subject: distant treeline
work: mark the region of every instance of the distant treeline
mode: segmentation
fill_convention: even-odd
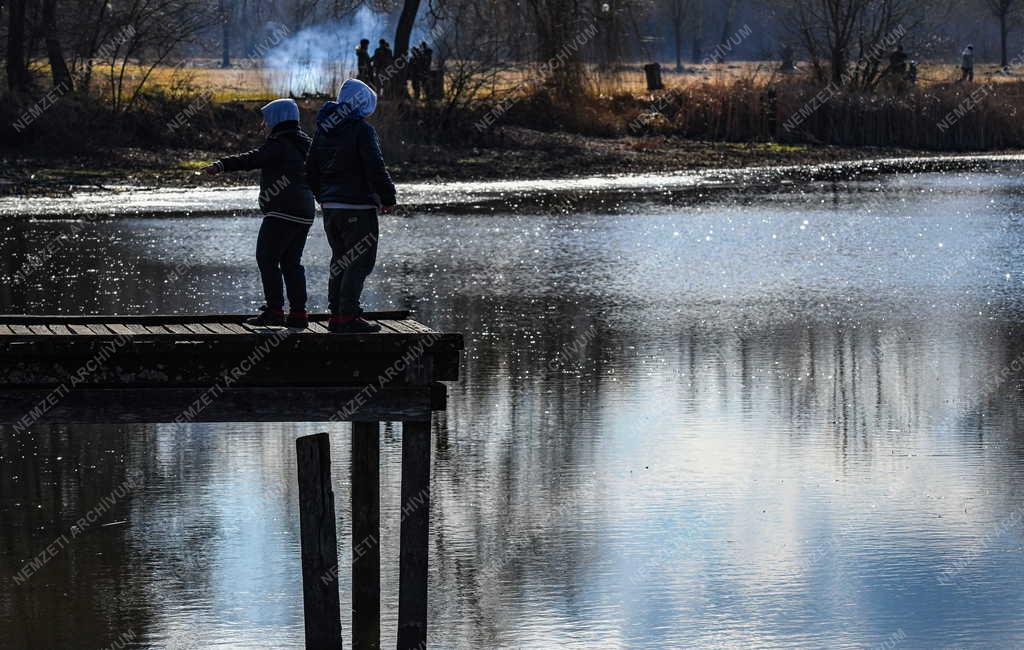
[[[258,62],[278,42],[270,39],[274,33],[303,41],[314,29],[331,28],[337,57],[350,55],[358,38],[389,38],[397,56],[407,52],[412,38],[430,39],[437,61],[468,58],[482,65],[550,61],[576,36],[593,25],[597,33],[571,58],[604,65],[651,60],[673,62],[678,67],[707,61],[779,59],[789,47],[800,60],[810,61],[817,74],[838,76],[850,65],[862,60],[883,37],[899,27],[900,41],[912,59],[954,62],[965,45],[974,44],[977,61],[1012,63],[1024,50],[1024,0],[681,0],[412,0],[380,3],[357,0],[153,0],[117,3],[94,0],[10,0],[0,4],[6,88],[20,93],[37,88],[49,76],[53,85],[88,90],[100,75],[113,104],[132,103],[139,79],[124,83],[129,62],[150,68],[198,56],[219,59],[222,66]],[[564,65],[558,72],[573,79],[573,65]],[[322,40],[309,41],[309,46],[324,47]],[[302,47],[290,48],[301,59]]]
[[[101,0],[8,0],[4,5],[7,101],[0,102],[0,139],[5,144],[86,149],[105,146],[196,146],[228,140],[252,129],[253,117],[239,105],[213,102],[214,87],[147,82],[189,57],[217,55],[222,66],[258,66],[269,61],[307,68],[314,47],[348,55],[357,37],[391,36],[399,82],[403,73],[402,58],[416,39],[430,41],[436,67],[444,71],[444,99],[423,104],[390,97],[378,118],[391,121],[382,132],[398,146],[426,139],[494,141],[506,123],[587,134],[667,133],[710,140],[804,142],[948,149],[984,149],[1024,146],[1017,117],[1024,111],[1022,83],[979,75],[980,84],[918,83],[890,73],[890,54],[901,45],[911,57],[926,53],[947,56],[972,39],[979,54],[994,51],[976,36],[995,28],[1000,54],[1011,67],[1024,62],[1014,51],[1016,21],[1024,0],[432,0],[401,0],[388,12],[376,12],[363,2],[303,0],[154,0],[112,3]],[[666,55],[709,63],[749,56],[768,56],[783,47],[801,62],[796,72],[759,77],[704,80],[691,75],[654,97],[598,88],[592,78],[624,68],[624,62]],[[336,79],[319,90],[333,95]]]

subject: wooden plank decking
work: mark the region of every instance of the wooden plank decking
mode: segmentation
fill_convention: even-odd
[[[16,422],[38,402],[44,402],[56,389],[62,397],[44,411],[50,422],[176,422],[189,404],[214,390],[216,398],[188,421],[318,421],[334,419],[369,421],[416,418],[445,407],[445,387],[438,382],[458,379],[462,335],[437,332],[409,318],[408,311],[367,313],[364,317],[383,326],[381,332],[369,334],[330,334],[325,327],[327,315],[314,315],[307,330],[248,326],[243,315],[109,316],[52,316],[0,315],[0,422]],[[359,408],[349,414],[353,401]]]

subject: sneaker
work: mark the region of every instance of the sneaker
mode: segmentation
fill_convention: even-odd
[[[285,320],[283,310],[263,307],[259,315],[246,319],[245,323],[252,326],[284,326]]]
[[[286,327],[296,329],[306,329],[309,325],[309,319],[308,312],[304,311],[297,311],[293,310],[289,312],[285,322]]]
[[[380,324],[372,324],[360,317],[351,318],[344,320],[341,318],[334,317],[328,325],[329,332],[341,334],[348,333],[374,333],[381,330]]]

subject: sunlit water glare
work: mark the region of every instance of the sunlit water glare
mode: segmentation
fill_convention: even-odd
[[[374,308],[408,308],[434,328],[465,332],[467,345],[460,383],[451,386],[448,413],[435,418],[430,593],[430,646],[445,648],[869,647],[895,639],[905,648],[1024,646],[1024,517],[1021,365],[1024,361],[1024,186],[1015,162],[985,172],[887,176],[857,182],[796,184],[669,201],[636,199],[601,210],[583,201],[574,211],[467,213],[451,210],[382,219],[380,265],[368,284],[367,302]],[[347,425],[241,425],[46,427],[0,436],[0,578],[0,647],[105,647],[129,630],[138,647],[297,647],[303,638],[293,438],[322,429],[331,431],[340,531],[350,527]],[[253,252],[258,219],[245,215],[100,219],[77,232],[74,220],[9,220],[0,225],[2,272],[13,277],[48,241],[74,231],[26,282],[0,285],[1,311],[39,313],[245,312],[260,304]],[[382,470],[385,645],[394,646],[401,426],[384,427]],[[21,586],[10,577],[130,474],[143,482],[104,518],[115,524],[83,533]],[[315,307],[323,309],[328,250],[317,224],[305,258]],[[342,535],[341,558],[351,557],[350,539]]]

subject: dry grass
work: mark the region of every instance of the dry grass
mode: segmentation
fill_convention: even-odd
[[[288,94],[290,88],[297,96],[306,93],[333,95],[342,81],[354,75],[355,70],[340,62],[325,69],[309,67],[291,71],[262,68],[249,59],[226,69],[220,67],[217,59],[190,59],[176,66],[160,66],[151,71],[146,81],[148,90],[178,95],[195,95],[209,92],[214,102],[265,101]],[[676,72],[672,63],[662,61],[662,78],[666,89],[681,90],[694,84],[718,84],[728,88],[740,80],[758,86],[802,78],[809,67],[806,63],[798,64],[801,70],[784,76],[778,72],[778,63],[773,61],[749,61],[700,64],[685,64],[682,71]],[[610,96],[626,93],[642,96],[647,94],[646,81],[642,62],[621,65],[611,71],[589,66],[590,92],[596,96]],[[536,77],[530,68],[524,66],[496,74],[492,84],[481,92],[482,98],[507,96],[511,93],[532,93],[535,89]],[[959,79],[960,70],[957,64],[924,62],[920,64],[918,88],[948,84]],[[1024,81],[1024,73],[1001,74],[996,64],[977,65],[975,79],[976,83],[1009,84]],[[126,92],[133,90],[149,70],[133,63],[126,68]],[[97,68],[93,78],[103,95],[110,95],[106,69]],[[39,77],[44,78],[50,73],[45,62],[39,60],[34,67]]]
[[[171,91],[183,88],[212,90],[214,101],[239,101],[271,99],[287,92],[288,87],[298,88],[297,93],[313,89],[331,96],[342,80],[353,75],[354,71],[341,64],[327,70],[302,69],[296,73],[245,66],[237,66],[227,69],[219,68],[218,61],[196,58],[179,67],[165,67],[154,69],[149,82],[153,88]],[[662,77],[666,88],[674,88],[698,82],[730,84],[741,79],[763,84],[784,77],[777,72],[777,62],[764,61],[686,64],[682,72],[676,72],[673,65],[663,62]],[[594,66],[590,67],[590,76],[598,94],[646,93],[646,81],[641,62],[621,66],[614,71],[603,71]],[[492,94],[498,95],[530,87],[536,78],[526,67],[500,73],[489,89]],[[960,70],[957,64],[922,63],[919,68],[919,86],[950,83],[960,78]],[[981,65],[976,68],[976,83],[1014,83],[1024,80],[1023,74],[1000,74],[998,65]],[[141,79],[141,68],[129,68],[129,79]],[[798,72],[784,76],[790,78],[801,76]]]
[[[783,125],[823,90],[804,74],[780,74],[770,62],[749,62],[691,66],[679,72],[666,68],[663,74],[666,91],[648,93],[641,65],[625,66],[613,72],[590,69],[588,91],[568,99],[535,84],[529,70],[511,70],[500,75],[488,91],[450,115],[438,104],[401,105],[383,101],[375,118],[390,149],[402,158],[414,159],[421,147],[454,144],[503,146],[501,129],[476,129],[482,117],[499,114],[498,125],[588,136],[616,136],[628,134],[663,134],[716,142],[763,142],[887,146],[940,150],[987,149],[1024,146],[1024,127],[1014,117],[1024,112],[1024,81],[1021,76],[998,74],[994,65],[978,68],[975,84],[957,84],[958,70],[954,65],[925,65],[919,70],[920,84],[900,91],[885,87],[874,93],[837,93],[791,130]],[[98,142],[205,148],[238,142],[255,122],[252,107],[276,96],[289,79],[279,72],[241,66],[221,70],[213,60],[199,60],[179,68],[159,68],[152,73],[146,95],[129,111],[109,121],[109,107],[102,97],[67,97],[61,101],[79,103],[68,120],[68,112],[48,113],[15,141],[87,148]],[[299,71],[300,81],[331,94],[349,72],[340,66],[326,71]],[[301,102],[310,127],[321,100],[312,96]],[[180,115],[187,115],[188,128],[171,129],[167,124]],[[23,109],[8,101],[8,123],[16,120]],[[511,92],[520,94],[520,100],[503,106],[499,101]],[[129,85],[141,79],[142,68],[129,69]],[[955,111],[964,113],[941,130],[939,124]],[[108,123],[109,132],[88,125]]]

